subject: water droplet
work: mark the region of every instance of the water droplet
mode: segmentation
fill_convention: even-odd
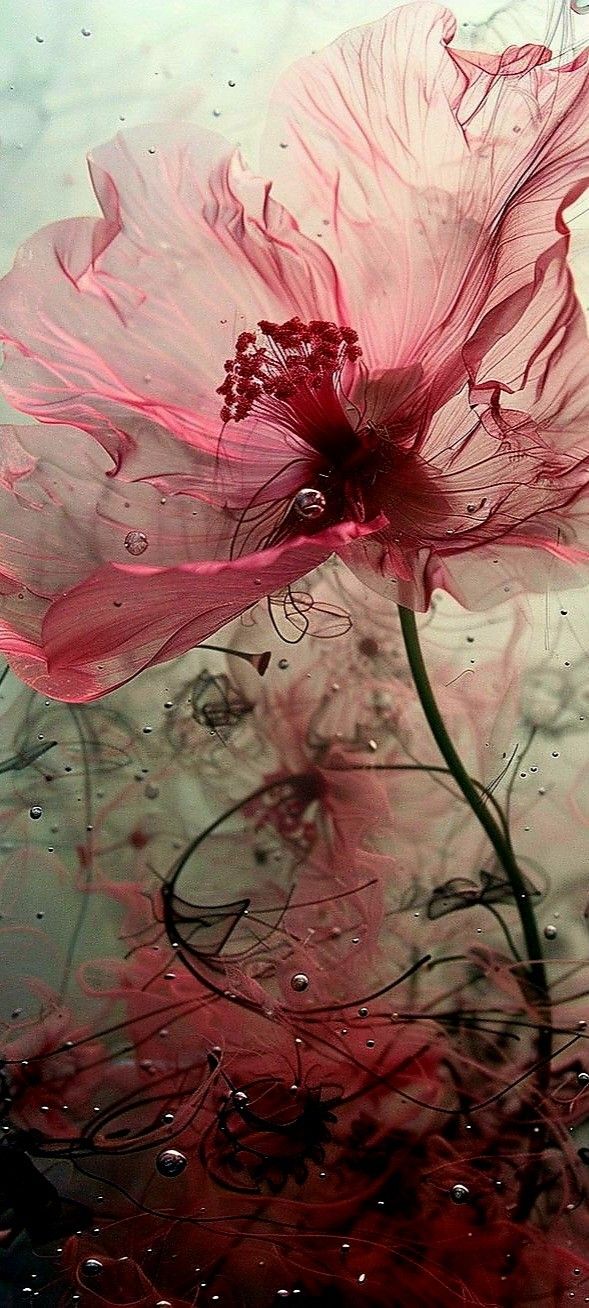
[[[323,493],[319,490],[315,488],[303,488],[296,495],[294,501],[294,510],[298,517],[306,521],[315,521],[323,516],[327,507],[327,502]]]
[[[161,1151],[156,1160],[156,1167],[160,1174],[169,1178],[174,1178],[178,1176],[183,1172],[187,1165],[187,1160],[186,1156],[177,1150],[173,1149]]]
[[[40,819],[43,815],[43,810],[41,806],[37,805],[32,805],[29,811],[29,815],[32,819],[36,820]]]
[[[469,1201],[470,1197],[470,1191],[465,1185],[457,1184],[451,1188],[450,1195],[453,1202],[457,1204],[463,1204]]]
[[[84,1260],[81,1266],[81,1271],[84,1276],[89,1277],[99,1276],[103,1270],[103,1264],[99,1259],[93,1258],[89,1258]]]
[[[555,939],[557,936],[557,928],[552,924],[548,924],[544,929],[543,933],[546,939],[551,940]]]
[[[306,990],[309,984],[309,977],[303,973],[298,973],[293,975],[290,982],[292,989],[298,992],[301,992]]]
[[[136,530],[128,532],[124,540],[124,546],[131,555],[136,556],[143,554],[148,547],[149,542],[147,537],[143,532]]]

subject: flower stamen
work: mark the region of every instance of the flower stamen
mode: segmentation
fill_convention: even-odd
[[[260,320],[257,325],[266,342],[262,345],[257,344],[257,333],[245,330],[237,338],[234,357],[226,360],[224,365],[226,378],[216,391],[225,399],[221,411],[222,422],[239,422],[249,416],[256,403],[263,396],[286,402],[302,391],[319,392],[325,383],[332,384],[340,379],[345,364],[354,362],[363,354],[354,329],[319,320],[303,323],[297,316],[281,324]]]

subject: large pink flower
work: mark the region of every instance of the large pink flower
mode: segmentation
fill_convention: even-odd
[[[336,552],[372,586],[414,608],[425,608],[436,585],[476,608],[503,598],[505,591],[543,587],[549,577],[576,581],[576,565],[587,563],[588,399],[586,330],[567,264],[568,230],[562,215],[589,177],[587,51],[563,65],[542,46],[511,47],[498,57],[452,50],[455,22],[447,9],[417,0],[296,65],[278,85],[263,152],[272,191],[221,138],[188,125],[143,128],[94,152],[89,171],[104,217],[66,221],[45,229],[24,246],[0,290],[0,334],[7,344],[2,389],[11,403],[56,428],[10,428],[4,440],[0,478],[5,534],[0,539],[3,610],[0,646],[26,681],[63,698],[90,699],[149,665],[186,650],[266,594],[287,585]]]

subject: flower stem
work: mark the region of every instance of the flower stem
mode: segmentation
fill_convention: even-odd
[[[420,644],[414,611],[398,605],[401,629],[414,684],[429,727],[450,772],[474,815],[485,832],[508,878],[521,924],[528,960],[526,974],[540,1021],[538,1032],[538,1062],[543,1081],[550,1075],[550,1063],[552,1043],[550,996],[541,943],[531,897],[513,851],[507,826],[500,826],[493,816],[483,797],[465,768],[451,740],[438,707],[427,672]]]

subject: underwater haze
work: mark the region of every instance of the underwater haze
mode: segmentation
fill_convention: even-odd
[[[589,1303],[589,604],[589,3],[585,0],[408,0],[4,0],[0,12],[0,1306],[13,1308],[533,1308]]]

